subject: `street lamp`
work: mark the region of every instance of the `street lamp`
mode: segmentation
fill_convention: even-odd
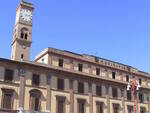
[[[132,90],[134,101],[134,113],[136,113],[136,106],[135,97],[135,93],[137,90],[138,92],[141,87],[142,86],[138,83],[136,87],[136,84],[135,79],[132,80],[134,81],[129,82],[127,86],[127,91]]]

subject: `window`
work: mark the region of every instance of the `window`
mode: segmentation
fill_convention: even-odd
[[[21,54],[21,59],[25,58],[24,57],[24,54]]]
[[[24,28],[22,28],[21,31],[21,38],[27,40],[28,36],[28,29]]]
[[[101,86],[96,86],[96,94],[97,96],[101,96],[102,94],[101,95],[102,91],[101,90]]]
[[[56,107],[57,105],[57,112],[55,113],[65,113],[65,97],[56,96],[58,97],[56,97],[57,103]]]
[[[115,79],[116,73],[114,72],[112,72],[112,78]]]
[[[41,95],[42,95],[41,91],[37,90],[38,89],[34,89],[30,91],[30,104],[29,102],[30,106],[30,109],[34,111],[40,111],[40,108],[41,104],[40,106],[41,100]]]
[[[117,88],[112,88],[112,94],[113,98],[117,98],[118,97],[118,93]]]
[[[139,79],[139,83],[141,86],[142,82],[141,78],[139,78]]]
[[[131,91],[127,91],[127,100],[131,100]]]
[[[126,82],[129,82],[129,75],[126,75]]]
[[[64,90],[64,80],[59,78],[58,77],[57,86],[58,90]]]
[[[78,64],[78,71],[82,72],[83,65],[82,64]]]
[[[37,86],[39,86],[40,80],[40,76],[37,74],[33,74],[32,77],[32,85]]]
[[[86,113],[85,108],[85,100],[79,99],[78,100],[78,113]]]
[[[63,67],[63,59],[59,59],[59,67]]]
[[[119,113],[119,104],[113,104],[113,113]]]
[[[144,98],[143,93],[139,93],[139,100],[142,104],[144,102]]]
[[[98,68],[96,68],[96,75],[100,75],[100,69]]]
[[[133,106],[128,106],[128,113],[133,113]]]
[[[97,111],[96,109],[97,112],[95,113],[103,113],[103,103],[102,102],[98,102],[96,103],[96,107]]]
[[[4,81],[9,82],[13,80],[13,70],[9,69],[5,69],[5,72]]]
[[[145,107],[141,107],[140,109],[140,113],[146,113],[146,108]]]
[[[13,109],[13,94],[14,90],[10,89],[6,89],[2,88],[2,108],[5,109],[9,109],[9,110]]]
[[[78,93],[84,93],[84,83],[78,82]]]

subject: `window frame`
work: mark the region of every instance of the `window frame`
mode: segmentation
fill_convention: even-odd
[[[39,86],[40,84],[40,75],[38,74],[33,73],[32,76],[32,85],[35,86]],[[36,76],[36,80],[35,80],[34,76],[35,78]],[[38,80],[38,82],[36,81],[37,80]]]
[[[58,78],[57,81],[57,89],[60,90],[64,90],[64,88],[65,84],[64,86],[65,82],[64,79],[60,78]]]
[[[64,60],[61,58],[59,58],[58,63],[59,68],[60,67],[64,67]]]
[[[4,75],[4,81],[7,82],[12,82],[14,78],[14,70],[12,69],[7,69],[6,67]],[[11,73],[12,74],[9,73],[7,72],[10,71]],[[8,77],[11,75],[11,79],[10,77]],[[9,74],[10,74],[10,75],[9,75]]]
[[[84,94],[84,82],[78,82],[78,93],[80,94]]]
[[[116,79],[116,72],[113,71],[112,74],[112,79]]]
[[[83,64],[79,63],[78,66],[78,71],[83,72]]]

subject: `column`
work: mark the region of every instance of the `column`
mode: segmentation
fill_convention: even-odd
[[[51,106],[50,108],[51,104],[51,76],[49,75],[47,75],[47,99],[46,108],[46,112],[49,113],[51,112]]]
[[[23,113],[24,108],[24,104],[25,90],[25,77],[26,71],[23,69],[19,69],[20,85],[19,92],[19,107],[18,111],[19,109],[19,113]]]
[[[92,92],[92,84],[90,83],[88,83],[89,87],[89,113],[93,113],[93,98],[92,95],[93,97]]]
[[[106,87],[106,93],[107,105],[107,113],[110,113],[110,97],[109,92],[110,94],[109,88],[111,87],[107,86]]]
[[[137,92],[136,97],[136,113],[139,113],[139,109],[138,105],[139,99],[139,92]]]
[[[70,82],[70,113],[73,113],[74,111],[74,100],[73,87],[73,79],[71,79]]]
[[[125,113],[125,100],[124,95],[125,97],[124,93],[124,89],[121,89],[121,94],[122,106],[122,113]]]

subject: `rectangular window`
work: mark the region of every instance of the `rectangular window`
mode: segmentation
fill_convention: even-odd
[[[83,64],[78,64],[78,71],[82,72],[83,68]]]
[[[64,79],[62,79],[58,78],[57,85],[58,90],[64,90]]]
[[[118,93],[117,88],[112,88],[112,94],[113,98],[117,98],[118,97]]]
[[[119,105],[118,104],[114,104],[113,107],[113,113],[119,113]]]
[[[84,93],[84,83],[78,82],[78,93]]]
[[[127,100],[131,100],[131,91],[127,91]]]
[[[96,109],[97,112],[95,113],[103,113],[103,103],[102,102],[98,102],[96,103],[96,107],[97,111]]]
[[[114,72],[112,72],[112,78],[115,79],[116,77],[116,73]]]
[[[146,113],[146,108],[144,107],[140,107],[140,113]]]
[[[7,89],[2,89],[2,108],[5,109],[9,109],[9,110],[13,109],[13,90]]]
[[[57,101],[57,106],[56,104],[57,108],[57,113],[66,113],[65,110],[66,112],[65,107],[65,97],[57,97],[59,96],[56,97]]]
[[[85,100],[83,100],[79,99],[78,102],[78,113],[86,113],[85,108]]]
[[[39,86],[40,82],[40,76],[37,74],[33,74],[32,77],[32,85],[37,86]]]
[[[63,67],[63,59],[59,59],[59,67]]]
[[[129,75],[126,75],[126,82],[129,82]]]
[[[128,113],[133,113],[133,106],[128,106]]]
[[[139,83],[141,86],[142,82],[141,78],[139,78],[139,79]]]
[[[5,69],[4,81],[9,82],[13,80],[13,70],[7,69]]]
[[[96,68],[96,75],[100,75],[100,69],[98,68]]]
[[[102,91],[100,90],[102,90],[101,86],[96,86],[96,95],[98,96],[102,96]]]
[[[144,101],[144,97],[142,93],[139,93],[139,100],[142,104]]]

